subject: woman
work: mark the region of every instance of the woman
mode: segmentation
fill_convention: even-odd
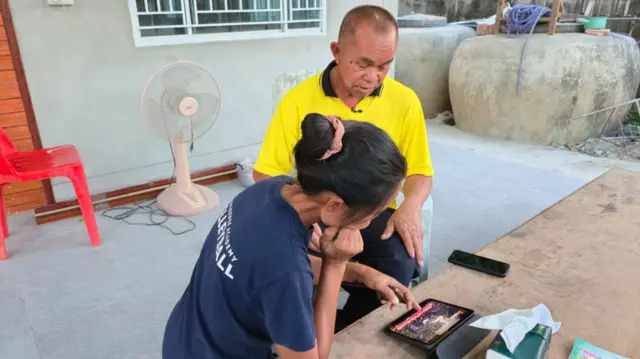
[[[398,297],[410,307],[417,307],[409,291],[395,280],[376,271],[348,260],[362,250],[362,240],[359,233],[395,197],[406,174],[406,162],[394,143],[383,131],[370,124],[311,114],[302,121],[302,137],[294,149],[298,181],[288,177],[277,177],[255,184],[238,195],[225,210],[213,227],[205,243],[186,290],[170,316],[164,336],[163,359],[270,359],[272,343],[282,359],[328,358],[333,336],[339,291],[342,281],[359,282],[383,294],[389,303],[399,304]],[[319,221],[327,226],[320,239],[323,258],[308,257],[309,229]]]

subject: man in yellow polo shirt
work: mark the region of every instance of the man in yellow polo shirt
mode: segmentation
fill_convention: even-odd
[[[254,168],[254,178],[258,181],[269,177],[289,174],[294,167],[292,155],[294,146],[301,137],[301,123],[306,114],[314,112],[352,120],[367,121],[386,131],[398,146],[408,162],[408,173],[403,190],[405,199],[397,209],[394,201],[390,209],[380,214],[363,233],[364,251],[353,259],[393,277],[404,285],[408,285],[411,280],[424,265],[423,252],[423,232],[421,222],[421,209],[431,192],[433,170],[428,149],[426,128],[421,105],[416,94],[410,89],[387,76],[397,46],[398,30],[394,17],[384,8],[370,5],[353,8],[346,14],[341,25],[338,41],[330,44],[334,59],[325,70],[300,84],[285,95],[277,107]],[[349,298],[341,314],[344,324],[349,324],[379,306],[376,295],[370,290],[362,288],[351,289]]]

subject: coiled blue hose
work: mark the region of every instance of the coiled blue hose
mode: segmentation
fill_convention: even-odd
[[[543,6],[535,5],[527,5],[517,4],[511,8],[506,17],[507,28],[508,30],[508,35],[511,35],[513,30],[517,34],[511,37],[526,33],[531,34],[541,17],[551,14],[551,9]]]
[[[510,9],[506,16],[507,32],[507,36],[513,38],[519,36],[517,35],[528,33],[528,36],[522,48],[517,78],[517,93],[519,96],[520,90],[520,81],[522,69],[522,64],[526,47],[537,24],[541,17],[546,16],[551,14],[551,9],[543,6],[535,5],[527,5],[517,4]]]

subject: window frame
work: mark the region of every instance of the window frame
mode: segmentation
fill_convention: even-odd
[[[136,0],[128,0],[128,4],[132,27],[134,43],[136,47],[143,47],[176,45],[234,41],[272,39],[297,37],[326,36],[328,0],[322,0],[321,15],[319,19],[320,27],[315,28],[287,29],[288,19],[282,30],[270,30],[244,31],[221,33],[173,35],[149,37],[143,37],[141,34],[141,28],[139,22],[139,13],[137,7]],[[191,30],[192,20],[190,14],[192,5],[195,0],[183,0],[187,7],[182,10],[185,17],[184,27]],[[282,2],[281,7],[286,7],[281,11],[286,11],[290,12],[290,6],[293,0],[279,0]]]

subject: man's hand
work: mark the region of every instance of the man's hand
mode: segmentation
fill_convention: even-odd
[[[423,244],[424,240],[421,222],[421,207],[404,206],[404,202],[392,215],[389,220],[386,228],[382,236],[383,240],[390,238],[394,231],[398,232],[403,242],[408,253],[412,258],[416,258],[417,263],[421,268],[424,264],[423,255]]]
[[[378,271],[370,267],[362,266],[362,272],[360,276],[360,281],[367,287],[377,292],[383,296],[382,301],[383,304],[390,304],[391,310],[403,303],[405,303],[407,309],[420,309],[419,305],[413,297],[410,290],[393,278]]]

